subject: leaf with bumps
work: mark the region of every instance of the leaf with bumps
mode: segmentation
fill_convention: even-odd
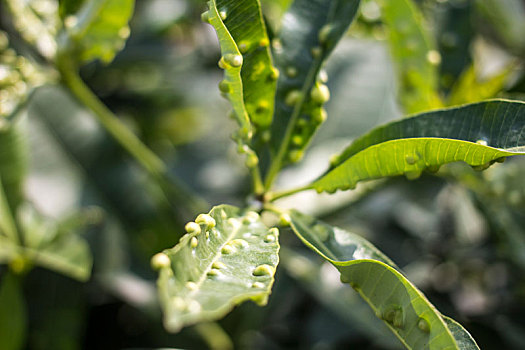
[[[70,40],[66,45],[72,45],[73,52],[78,55],[79,61],[84,63],[98,59],[105,63],[111,62],[118,51],[122,49],[129,35],[129,31],[128,23],[133,13],[135,0],[88,0],[83,2],[78,11],[74,15],[70,14],[64,18],[64,25],[66,29]],[[73,8],[79,6],[74,4],[70,6]],[[62,5],[62,12],[66,11],[64,9],[65,5]]]
[[[438,73],[437,68],[442,58],[436,49],[429,31],[425,26],[422,14],[412,0],[383,0],[379,2],[382,7],[382,17],[387,27],[388,33],[388,40],[392,57],[397,69],[399,81],[399,91],[401,102],[406,112],[410,114],[421,112],[425,110],[442,107],[442,103],[438,93]]]
[[[463,161],[481,171],[496,161],[502,161],[505,157],[525,154],[525,103],[505,100],[493,100],[459,107],[433,111],[409,118],[390,123],[375,129],[355,141],[339,155],[333,159],[330,169],[310,186],[319,192],[353,188],[360,181],[404,174],[411,179],[419,176],[423,170],[436,171],[441,165],[452,162]]]
[[[219,85],[219,89],[226,94],[233,108],[233,114],[240,127],[240,136],[244,143],[250,140],[253,133],[243,95],[243,83],[241,75],[241,71],[244,61],[244,59],[234,39],[225,25],[221,16],[220,11],[217,7],[216,0],[208,2],[209,10],[203,14],[203,19],[211,24],[215,29],[218,37],[221,50],[221,58],[218,64],[220,68],[224,69],[224,78]],[[227,18],[227,12],[224,12],[222,17]]]
[[[158,287],[161,305],[164,312],[164,324],[168,331],[177,332],[182,327],[203,321],[215,320],[223,317],[236,305],[250,299],[261,305],[265,305],[273,284],[275,270],[279,260],[278,229],[267,229],[256,212],[243,212],[238,208],[226,205],[213,207],[209,214],[200,214],[195,221],[185,225],[189,234],[184,235],[176,246],[152,257],[152,266],[159,270]]]
[[[307,246],[336,267],[341,274],[341,282],[349,283],[370,306],[376,314],[398,338],[407,349],[459,349],[460,341],[465,341],[464,333],[452,332],[447,323],[439,312],[426,298],[396,267],[389,259],[369,242],[361,237],[347,231],[332,226],[296,211],[292,211],[290,216],[292,229],[296,234]],[[461,336],[460,340],[455,339],[455,333]]]
[[[325,75],[321,70],[322,65],[347,29],[356,14],[360,0],[295,0],[285,15],[277,38],[272,44],[275,61],[280,73],[277,85],[276,100],[274,120],[272,127],[271,149],[274,154],[284,151],[284,162],[294,162],[300,159],[304,150],[319,126],[326,118],[326,113],[323,106],[330,98],[328,88],[323,84],[327,81]]]
[[[273,66],[269,45],[269,40],[263,19],[259,0],[214,0],[212,6],[217,9],[221,23],[216,19],[212,23],[217,30],[217,34],[223,36],[228,34],[227,40],[232,39],[242,57],[242,66],[240,71],[242,86],[242,98],[247,113],[251,122],[258,127],[267,128],[271,123],[274,110],[274,101],[277,76],[277,72]],[[220,90],[230,98],[230,82],[226,80],[220,84]],[[209,19],[210,12],[202,16]]]

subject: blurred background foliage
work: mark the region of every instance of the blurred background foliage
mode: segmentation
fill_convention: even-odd
[[[19,142],[26,144],[28,161],[24,186],[25,200],[40,214],[27,214],[29,222],[70,223],[66,230],[75,230],[88,241],[93,258],[92,276],[85,284],[41,268],[30,269],[22,262],[0,265],[0,321],[26,329],[23,349],[80,349],[223,348],[230,340],[238,349],[398,349],[401,345],[350,288],[341,284],[335,269],[311,254],[292,234],[282,233],[282,263],[277,271],[276,284],[268,306],[260,309],[251,302],[240,306],[219,323],[231,339],[220,342],[214,325],[194,326],[172,336],[163,329],[154,284],[155,275],[148,265],[151,255],[178,242],[185,223],[197,213],[183,199],[176,203],[166,200],[147,174],[64,88],[57,84],[41,85],[45,78],[31,71],[31,64],[40,64],[45,58],[25,42],[4,2],[0,2],[0,39],[0,114],[17,114],[24,129]],[[362,235],[391,257],[443,313],[456,319],[469,330],[482,349],[525,349],[525,281],[522,277],[525,269],[525,160],[513,159],[480,173],[457,163],[446,167],[436,176],[427,175],[414,182],[399,178],[374,183],[334,196],[305,193],[281,200],[280,204],[322,217],[326,221]],[[216,87],[222,76],[216,64],[220,54],[214,30],[199,20],[205,4],[196,0],[138,0],[130,26],[131,34],[125,47],[111,64],[90,63],[82,68],[81,76],[101,100],[168,165],[171,173],[199,198],[203,211],[219,203],[245,204],[251,187],[243,163],[229,138],[235,125],[227,116],[229,108]],[[519,0],[419,0],[419,5],[440,52],[439,95],[452,104],[496,96],[525,100],[525,1]],[[386,40],[386,31],[377,0],[364,0],[358,18],[326,66],[332,98],[327,107],[329,117],[316,136],[303,162],[285,170],[277,183],[281,188],[312,179],[323,170],[327,159],[351,140],[377,124],[400,117],[404,112],[396,96],[397,78]],[[270,32],[275,32],[290,0],[261,0]],[[0,170],[5,173],[14,166],[0,151]],[[54,1],[32,0],[43,13]],[[27,90],[38,87],[23,107]],[[4,63],[20,60],[13,70]],[[27,313],[14,316],[13,308]]]

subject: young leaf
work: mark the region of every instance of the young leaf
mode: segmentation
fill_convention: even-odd
[[[326,117],[326,113],[322,106],[329,100],[329,91],[325,84],[325,77],[319,75],[322,65],[352,21],[357,11],[360,0],[295,0],[285,15],[278,38],[272,43],[276,64],[280,72],[277,89],[274,121],[272,125],[271,149],[279,162],[297,161],[301,158],[302,152],[319,126]]]
[[[351,285],[408,349],[460,349],[459,345],[454,336],[441,315],[419,290],[399,272],[389,259],[370,243],[354,234],[332,226],[295,211],[291,211],[291,227],[296,234],[306,245],[335,266],[340,272],[342,281]]]
[[[495,97],[498,93],[502,91],[508,79],[513,67],[510,65],[493,75],[485,79],[480,78],[477,73],[474,65],[470,65],[461,75],[458,80],[452,88],[449,98],[448,105],[457,105],[476,102]]]
[[[425,110],[442,107],[442,103],[437,93],[438,87],[438,73],[436,69],[440,62],[440,55],[432,41],[430,34],[423,22],[423,17],[412,0],[381,0],[383,19],[388,29],[388,39],[391,53],[398,72],[399,82],[399,92],[402,105],[409,114],[421,112]]]
[[[239,90],[234,89],[229,79],[225,79],[219,86],[222,92],[226,94],[232,102],[240,97],[244,102],[245,108],[251,122],[257,126],[265,128],[271,124],[274,108],[274,102],[277,73],[272,64],[269,46],[269,41],[262,15],[259,0],[213,0],[210,4],[210,12],[205,12],[204,18],[208,17],[218,34],[221,45],[231,46],[235,46],[237,50],[232,50],[234,55],[242,54],[242,64],[240,68],[240,75],[242,87],[242,96],[231,96],[232,92],[239,94]],[[223,50],[224,63],[228,63],[226,58],[228,53]]]
[[[353,188],[358,181],[405,174],[409,177],[416,177],[425,169],[434,170],[444,164],[457,161],[463,161],[474,167],[483,168],[506,157],[525,153],[525,103],[501,100],[494,100],[460,107],[429,112],[415,117],[394,122],[377,128],[355,141],[338,156],[334,158],[330,170],[311,185],[319,192]]]
[[[70,38],[69,45],[72,45],[74,52],[78,55],[78,59],[83,63],[98,59],[105,63],[111,62],[118,51],[122,49],[128,36],[130,31],[128,25],[129,20],[133,13],[134,5],[134,0],[85,0],[76,14],[72,14],[64,18],[64,25]],[[72,8],[79,6],[75,4],[70,4]],[[62,5],[62,12],[66,11],[64,5]]]
[[[4,350],[18,350],[23,348],[25,342],[26,332],[26,310],[19,279],[10,272],[6,272],[0,280],[0,348]]]
[[[209,214],[200,214],[195,221],[185,225],[188,232],[175,247],[153,256],[152,263],[153,267],[159,269],[158,287],[161,305],[164,311],[164,322],[167,329],[172,332],[176,332],[184,326],[203,321],[215,320],[224,316],[236,305],[250,299],[261,305],[266,304],[274,279],[275,269],[278,263],[278,232],[276,228],[268,229],[255,212],[243,212],[235,207],[223,205],[212,208]]]

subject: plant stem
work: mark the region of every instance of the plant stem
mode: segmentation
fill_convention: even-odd
[[[201,323],[197,324],[194,328],[197,332],[212,350],[233,350],[234,346],[232,341],[230,337],[218,323],[214,322],[210,322],[206,323]]]
[[[269,192],[266,196],[266,198],[268,202],[272,202],[278,199],[285,197],[304,191],[313,189],[312,185],[307,185],[305,186],[277,192]]]
[[[253,188],[255,195],[262,195],[264,192],[264,187],[260,171],[258,164],[257,166],[250,168],[250,172],[252,179]]]
[[[283,165],[284,158],[288,150],[289,145],[296,122],[300,114],[307,97],[307,95],[310,91],[311,84],[310,83],[314,81],[320,64],[321,58],[316,58],[312,65],[312,69],[308,73],[301,91],[301,96],[299,100],[295,105],[290,119],[288,123],[284,138],[283,139],[275,159],[273,159],[265,180],[265,190],[269,191],[275,179]]]
[[[185,203],[190,210],[192,215],[204,210],[209,206],[203,200],[190,193],[176,178],[170,175],[164,162],[141,141],[135,134],[131,132],[121,120],[110,111],[86,85],[78,74],[78,69],[71,59],[70,60],[66,53],[57,55],[57,66],[64,84],[68,87],[72,94],[86,107],[92,111],[94,115],[100,123],[129,154],[136,159],[139,164],[148,172],[161,188],[165,194],[173,195],[180,202]]]

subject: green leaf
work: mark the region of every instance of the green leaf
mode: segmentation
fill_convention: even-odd
[[[72,230],[65,232],[60,225],[43,217],[32,208],[28,206],[23,206],[19,212],[18,221],[23,231],[24,241],[25,245],[22,249],[22,255],[36,265],[43,267],[81,281],[86,281],[90,278],[93,262],[89,246],[86,241]],[[69,224],[66,220],[65,224]]]
[[[464,350],[479,350],[479,348],[475,341],[465,328],[460,324],[456,321],[446,316],[441,315],[455,339],[459,349]]]
[[[352,188],[360,181],[404,174],[411,178],[415,178],[425,169],[434,171],[443,164],[458,161],[463,161],[474,167],[482,169],[506,157],[525,153],[525,103],[505,100],[494,100],[453,108],[434,111],[398,121],[377,128],[356,140],[338,156],[334,158],[330,170],[311,185],[319,192]]]
[[[334,227],[293,210],[291,215],[291,227],[296,234],[306,245],[335,266],[341,274],[341,280],[351,285],[408,349],[459,349],[455,339],[441,315],[417,288],[400,273],[389,259],[370,243],[356,235],[341,229]]]
[[[181,327],[203,321],[215,320],[224,316],[236,305],[250,299],[261,305],[266,304],[274,279],[274,274],[279,258],[278,229],[268,229],[255,212],[243,212],[235,207],[222,205],[213,208],[209,214],[202,214],[193,222],[187,224],[186,228],[190,233],[186,234],[175,247],[158,254],[152,260],[152,265],[159,270],[158,286],[161,304],[164,311],[164,325],[170,332],[177,332]]]
[[[320,263],[317,259],[312,259],[311,254],[306,254],[297,250],[286,249],[282,246],[280,254],[280,265],[287,270],[288,274],[298,281],[304,289],[316,299],[320,303],[337,315],[343,321],[353,329],[357,330],[362,335],[364,335],[382,348],[389,349],[396,349],[401,348],[394,336],[381,320],[376,317],[369,307],[351,288],[339,282],[339,274],[329,262]]]
[[[274,102],[277,74],[272,62],[269,45],[269,40],[263,19],[259,0],[213,0],[210,4],[210,12],[206,12],[203,17],[213,18],[211,24],[215,27],[221,44],[231,49],[233,54],[242,54],[242,64],[240,71],[242,90],[237,89],[229,84],[236,84],[226,76],[226,80],[220,83],[220,89],[231,100],[233,104],[242,99],[248,116],[251,122],[259,127],[268,127],[271,123],[274,110]],[[242,91],[242,96],[234,96],[231,94],[237,94]],[[223,57],[229,53],[223,50]]]
[[[237,121],[240,127],[240,138],[245,142],[249,141],[253,133],[248,114],[243,98],[243,84],[241,76],[241,70],[244,59],[235,41],[229,32],[221,17],[215,1],[208,1],[209,10],[203,15],[216,30],[220,45],[222,58],[219,62],[219,66],[224,69],[224,78],[220,85],[227,86],[228,93],[227,95],[233,107],[233,115]]]
[[[27,331],[26,326],[26,309],[25,302],[23,298],[22,291],[18,277],[9,272],[1,278],[0,293],[0,348],[4,350],[18,350],[23,348]]]
[[[7,123],[0,126],[0,178],[2,183],[6,201],[13,215],[16,209],[23,200],[23,182],[26,174],[27,158],[27,151],[24,138],[19,127],[18,123]]]
[[[327,116],[323,106],[329,99],[329,92],[326,86],[324,74],[319,75],[323,63],[332,51],[352,21],[357,11],[360,0],[295,0],[284,16],[278,37],[272,44],[276,64],[280,72],[277,89],[274,121],[272,125],[271,148],[274,154],[281,152],[285,162],[294,162],[300,159],[304,150],[319,126]]]
[[[401,102],[406,112],[411,114],[421,112],[425,110],[442,107],[442,103],[437,93],[438,89],[438,73],[437,68],[441,59],[439,52],[435,48],[435,44],[426,26],[422,15],[412,0],[381,0],[383,19],[388,29],[388,40],[392,57],[398,71],[399,91]]]
[[[448,105],[457,105],[478,102],[487,99],[496,97],[497,94],[502,91],[513,69],[513,65],[509,65],[495,74],[485,79],[479,77],[477,73],[474,65],[472,65],[463,72],[456,83],[451,90]]]
[[[133,13],[134,7],[134,0],[86,0],[82,5],[76,14],[65,17],[64,23],[71,40],[70,44],[77,55],[79,60],[84,63],[94,60],[99,59],[104,63],[108,63],[112,61],[118,51],[124,47],[125,41],[129,35],[129,31],[128,23]],[[71,7],[75,7],[73,3]]]

